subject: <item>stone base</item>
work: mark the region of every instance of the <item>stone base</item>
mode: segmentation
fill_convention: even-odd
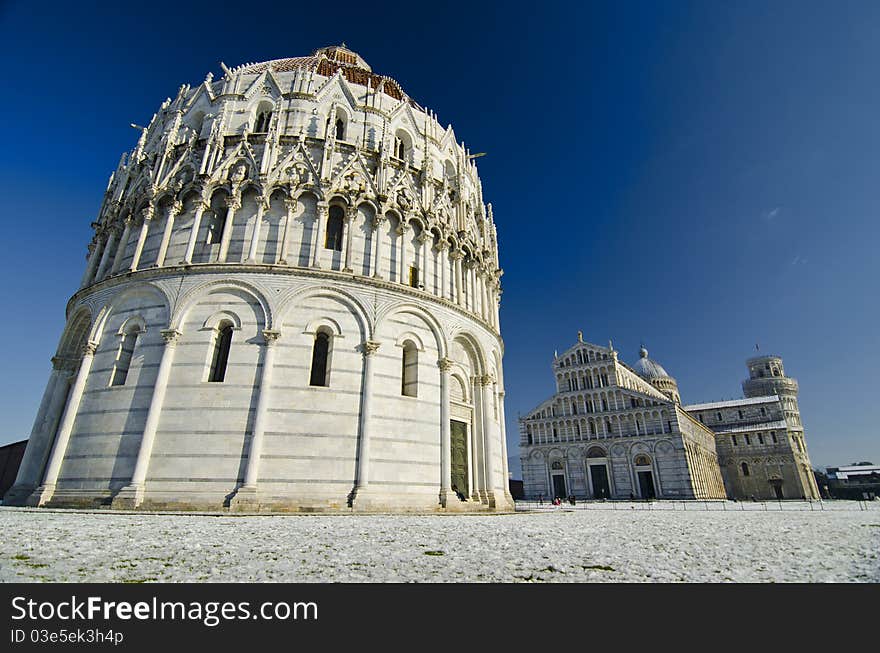
[[[483,510],[488,507],[480,503],[469,500],[465,501],[461,500],[453,490],[446,490],[440,492],[440,503],[447,512],[471,512],[475,510]]]
[[[43,506],[51,500],[55,491],[55,484],[50,485],[42,485],[36,488],[26,500],[26,506],[35,507]]]
[[[23,506],[27,505],[27,500],[33,493],[35,489],[33,486],[18,485],[10,488],[3,497],[3,505],[12,506]]]
[[[144,485],[128,485],[121,489],[112,499],[110,505],[111,509],[130,510],[135,509],[143,503],[144,495]]]
[[[261,505],[256,487],[243,486],[237,490],[233,497],[230,499],[229,506],[230,511],[235,512],[255,512],[260,510]]]

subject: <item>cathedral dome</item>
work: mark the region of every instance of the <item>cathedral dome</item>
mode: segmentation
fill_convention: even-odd
[[[658,363],[648,357],[648,352],[644,346],[640,348],[640,357],[633,367],[638,374],[647,380],[661,378],[670,377],[665,369]]]

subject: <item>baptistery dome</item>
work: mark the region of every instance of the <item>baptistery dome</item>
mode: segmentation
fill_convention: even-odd
[[[67,320],[19,474],[5,501],[12,504],[260,510],[495,510],[509,508],[503,399],[502,344],[499,327],[500,270],[495,223],[471,155],[434,113],[411,100],[395,80],[375,73],[357,52],[335,45],[303,57],[225,67],[223,78],[184,86],[163,103],[110,178],[91,243],[81,286],[67,304]]]

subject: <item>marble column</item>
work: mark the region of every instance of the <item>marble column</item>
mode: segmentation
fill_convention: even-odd
[[[71,370],[70,360],[53,357],[52,362],[53,368],[42,399],[14,484],[3,498],[5,505],[23,505],[40,482],[51,448],[59,417],[69,391]]]
[[[316,236],[313,249],[311,266],[314,268],[321,268],[320,260],[325,244],[325,239],[326,225],[329,214],[329,204],[326,202],[318,202],[316,218],[317,222],[316,228],[313,232]]]
[[[427,290],[428,286],[428,248],[427,243],[431,240],[431,236],[427,230],[423,229],[418,238],[420,254],[420,261],[418,265],[419,273],[418,285],[420,289]]]
[[[373,221],[373,236],[375,252],[372,263],[373,271],[372,277],[376,278],[383,278],[381,272],[382,237],[381,228],[385,221],[384,217],[377,216]]]
[[[224,263],[226,262],[229,247],[233,230],[235,212],[241,207],[240,197],[231,197],[227,199],[227,209],[222,232],[221,241],[217,262]]]
[[[504,486],[504,494],[510,497],[509,482],[509,468],[506,438],[506,424],[504,408],[504,403],[505,391],[500,389],[497,393],[499,414],[499,426],[502,451],[503,476]]]
[[[451,501],[454,505],[458,502],[458,498],[451,490],[451,438],[450,383],[450,374],[452,367],[452,361],[447,358],[443,358],[438,361],[438,366],[440,370],[440,409],[441,431],[441,455],[440,504],[447,507]]]
[[[266,207],[264,196],[256,196],[257,207],[257,211],[249,249],[245,262],[252,263],[257,262],[258,249],[262,225],[263,215]]]
[[[111,267],[109,274],[112,275],[116,273],[121,265],[128,242],[133,224],[133,216],[129,215],[125,220],[123,233],[118,244],[115,258]]]
[[[285,206],[287,210],[281,245],[278,263],[284,265],[290,264],[288,260],[290,243],[290,237],[292,229],[292,225],[294,218],[294,213],[297,206],[297,199],[289,198],[284,200]]]
[[[396,231],[400,245],[399,264],[400,262],[400,272],[398,276],[398,282],[407,286],[409,282],[408,278],[407,255],[407,248],[406,243],[409,227],[402,217],[402,219]]]
[[[187,264],[191,263],[193,258],[201,221],[204,211],[209,209],[209,205],[203,201],[199,201],[196,206],[193,222],[191,228],[184,258],[181,263]]]
[[[347,208],[345,215],[345,243],[344,266],[342,271],[348,273],[354,273],[351,266],[352,250],[353,230],[356,223],[357,208],[353,206]]]
[[[262,333],[265,343],[255,412],[253,429],[248,451],[248,457],[243,486],[237,490],[231,504],[236,509],[253,508],[257,507],[257,491],[259,479],[259,469],[261,460],[268,410],[274,365],[274,359],[277,348],[275,344],[280,336],[280,332],[266,329]]]
[[[494,469],[495,463],[495,451],[494,434],[492,428],[492,386],[494,379],[488,375],[483,375],[479,380],[482,391],[482,403],[483,447],[486,463],[486,493],[490,506],[495,506],[495,491],[497,486]]]
[[[89,341],[85,346],[76,379],[70,392],[58,432],[54,442],[42,483],[30,496],[27,503],[32,506],[41,506],[52,498],[70,437],[97,347],[97,343]]]
[[[381,343],[373,341],[365,341],[362,345],[363,361],[364,359],[363,372],[362,401],[359,426],[360,434],[357,462],[357,473],[353,504],[362,495],[369,485],[371,420],[372,408],[372,384],[374,355],[378,350]]]
[[[461,307],[463,298],[462,287],[462,263],[463,255],[459,249],[450,253],[450,256],[454,263],[454,267],[455,271],[454,280],[455,289],[454,290],[453,300]]]
[[[447,254],[448,243],[442,240],[437,243],[438,260],[438,264],[440,268],[440,290],[439,295],[443,300],[448,298],[447,288],[448,266],[446,252]]]
[[[176,216],[183,212],[183,203],[179,201],[175,201],[169,206],[164,227],[162,238],[154,267],[163,267],[171,237]]]
[[[115,247],[118,235],[118,227],[115,226],[110,228],[107,242],[106,242],[97,271],[93,280],[96,282],[100,281],[104,276],[110,263],[111,257],[115,251],[114,248]]]
[[[151,221],[154,214],[154,210],[152,206],[147,206],[142,210],[141,225],[132,260],[129,266],[129,271],[136,271],[138,267],[143,250],[148,234]]]
[[[112,507],[117,508],[136,508],[143,502],[145,487],[145,483],[154,443],[177,343],[181,332],[174,329],[167,329],[160,332],[165,342],[158,370],[138,452],[130,483],[125,487],[113,498]]]
[[[90,249],[87,265],[86,269],[80,283],[80,288],[87,286],[92,280],[103,250],[103,239],[99,236],[96,241]]]

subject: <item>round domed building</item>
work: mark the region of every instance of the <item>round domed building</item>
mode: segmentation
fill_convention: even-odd
[[[183,85],[175,98],[166,100],[112,176],[95,227],[81,287],[68,302],[66,324],[16,482],[4,499],[8,504],[196,509],[289,510],[505,510],[513,507],[507,484],[502,353],[498,314],[501,273],[491,205],[484,205],[476,165],[451,128],[442,128],[434,114],[411,99],[394,79],[375,73],[358,54],[340,45],[321,49],[310,56],[243,65],[193,87]]]

